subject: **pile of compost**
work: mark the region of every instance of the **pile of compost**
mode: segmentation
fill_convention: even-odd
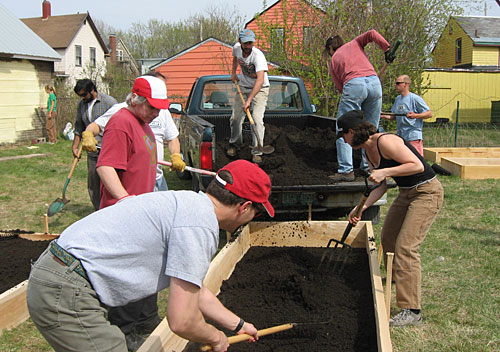
[[[324,248],[290,247],[251,247],[236,267],[230,278],[223,283],[219,297],[223,304],[245,320],[254,324],[258,330],[287,323],[305,323],[290,330],[262,337],[255,343],[249,344],[244,342],[231,345],[229,351],[284,351],[377,351],[377,335],[368,259],[365,249],[354,249],[342,273],[338,275],[333,272],[333,263],[319,267]],[[190,343],[185,351],[199,351],[199,344]],[[233,333],[225,331],[228,337]]]
[[[22,233],[34,233],[29,231],[19,230],[10,230],[4,231],[0,230],[0,254],[0,276],[2,279],[0,282],[0,293],[5,291],[28,279],[31,268],[31,263],[36,261],[47,247],[50,241],[30,241],[17,236]]]
[[[336,133],[334,129],[326,128],[308,127],[303,130],[291,125],[279,127],[267,123],[265,135],[265,145],[272,145],[275,149],[274,153],[267,155],[263,155],[263,161],[259,166],[269,174],[273,185],[287,186],[292,185],[310,185],[331,184],[336,183],[327,177],[334,174],[338,169],[336,149]],[[251,160],[250,138],[244,138],[244,144],[238,149],[235,157],[228,157],[225,152],[229,146],[228,139],[218,142],[216,147],[217,151],[215,170],[218,170],[231,161],[237,159]],[[359,168],[361,157],[361,151],[353,151],[354,167]],[[362,180],[356,169],[355,174]]]

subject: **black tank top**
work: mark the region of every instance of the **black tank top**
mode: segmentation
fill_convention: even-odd
[[[436,175],[434,171],[415,148],[406,140],[398,136],[400,138],[404,141],[405,146],[409,148],[417,157],[425,168],[422,172],[416,174],[405,176],[392,176],[392,177],[398,186],[404,188],[410,188],[415,186],[426,182],[434,178]],[[379,142],[380,138],[389,133],[386,133],[381,135],[377,141],[377,149],[379,153],[380,157],[380,161],[379,166],[375,169],[383,169],[398,166],[402,164],[392,159],[387,159],[383,157],[380,151],[379,146]]]

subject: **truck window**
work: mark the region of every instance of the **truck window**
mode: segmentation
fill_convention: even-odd
[[[232,103],[234,100],[236,92],[236,89],[231,81],[210,81],[205,83],[203,90],[203,97],[200,108],[202,110],[232,110]]]
[[[302,98],[300,94],[299,88],[297,84],[293,82],[289,82],[271,81],[270,84],[269,94],[267,106],[267,110],[294,111],[302,111],[303,109]]]

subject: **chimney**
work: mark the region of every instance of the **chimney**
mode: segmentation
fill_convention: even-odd
[[[42,4],[42,20],[47,20],[51,15],[51,5],[50,1],[46,0],[44,0]]]
[[[110,34],[109,37],[110,56],[110,61],[112,64],[116,64],[117,53],[116,52],[116,35],[114,34]]]

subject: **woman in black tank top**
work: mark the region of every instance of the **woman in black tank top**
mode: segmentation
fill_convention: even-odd
[[[388,211],[382,230],[381,238],[384,255],[388,252],[394,253],[393,277],[396,284],[396,298],[397,304],[401,311],[390,319],[390,326],[420,325],[422,321],[421,306],[421,272],[420,257],[418,250],[442,204],[444,196],[443,188],[432,169],[410,143],[395,134],[379,133],[374,125],[363,121],[363,112],[359,110],[353,110],[341,116],[337,121],[338,131],[337,138],[342,138],[355,149],[364,149],[369,163],[371,173],[368,180],[374,183],[382,183],[382,185],[373,191],[368,198],[362,210],[366,210],[387,191],[386,179],[391,176],[399,187],[399,193]],[[361,217],[354,217],[354,209],[349,215],[349,221],[356,225]]]

